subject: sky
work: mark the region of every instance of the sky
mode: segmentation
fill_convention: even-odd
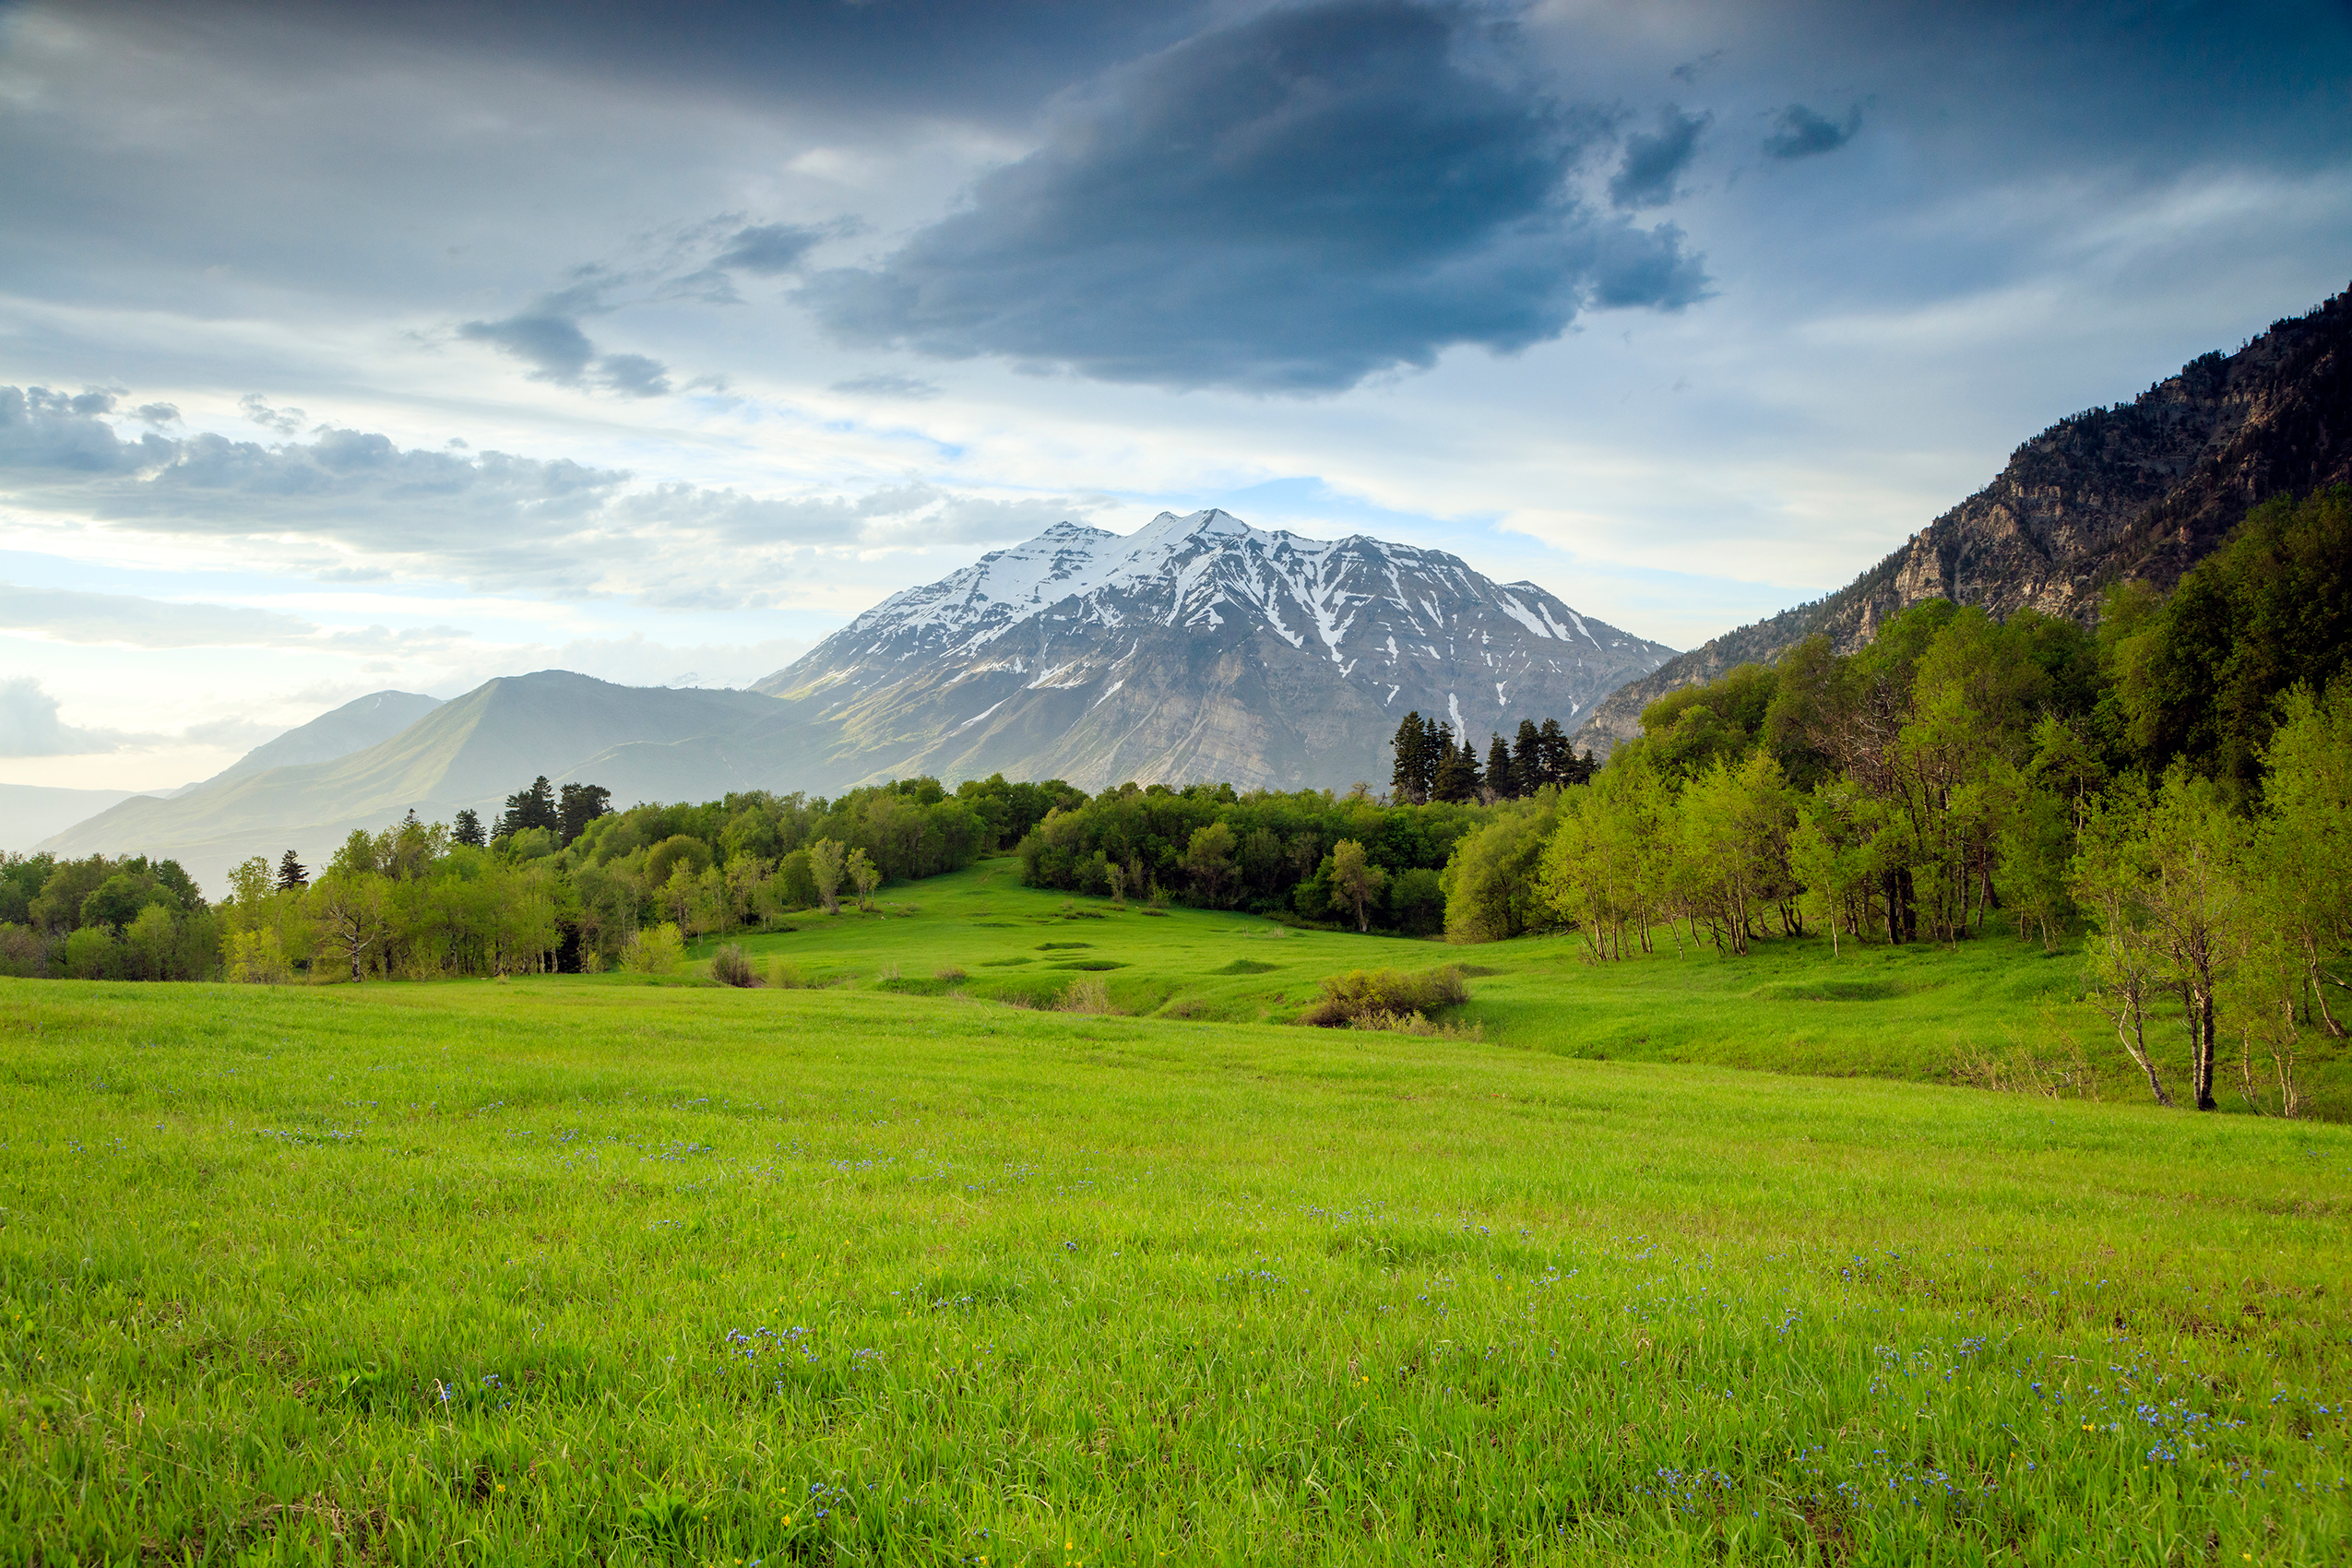
[[[1222,506],[1259,527],[1431,545],[1677,648],[1833,589],[1989,480],[2024,439],[2313,306],[2352,279],[2352,11],[2344,4],[1586,4],[1569,0],[884,1],[0,5],[0,783],[158,790],[208,776],[282,729],[375,689],[456,695],[494,675],[557,666],[631,683],[745,684],[783,666],[872,602],[1069,518],[1126,533],[1162,511]]]

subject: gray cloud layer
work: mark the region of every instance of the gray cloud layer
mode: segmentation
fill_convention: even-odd
[[[305,573],[334,581],[380,578],[386,566],[481,587],[586,596],[616,594],[671,608],[742,608],[778,603],[790,596],[782,576],[755,569],[814,550],[866,551],[1001,541],[1030,535],[1093,506],[1056,498],[1005,500],[968,496],[924,483],[904,483],[853,496],[763,497],[682,483],[639,486],[629,471],[511,456],[401,448],[382,434],[322,427],[310,441],[267,445],[201,433],[174,440],[150,432],[128,442],[104,418],[115,397],[0,386],[0,494],[54,510],[179,537],[307,540]],[[53,594],[39,627],[68,640],[115,640],[132,612],[94,594],[65,614]],[[0,594],[0,624],[28,606]],[[172,636],[167,619],[152,635]]]
[[[939,357],[1000,355],[1116,381],[1309,392],[1344,388],[1384,369],[1429,365],[1444,347],[1470,342],[1505,352],[1555,337],[1589,306],[1681,307],[1705,293],[1705,274],[1672,226],[1644,230],[1578,201],[1568,182],[1611,138],[1609,114],[1568,106],[1526,83],[1474,68],[1481,36],[1467,13],[1399,0],[1328,0],[1317,6],[1278,9],[1194,39],[1106,77],[1065,108],[1046,147],[978,183],[969,208],[924,229],[875,267],[820,272],[802,293],[834,334],[851,343],[908,346]]]

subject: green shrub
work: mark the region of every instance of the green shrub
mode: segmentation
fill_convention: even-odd
[[[1433,1022],[1419,1011],[1401,1014],[1376,1010],[1358,1015],[1348,1025],[1354,1029],[1401,1033],[1421,1037],[1480,1041],[1485,1039],[1483,1023],[1474,1022],[1465,1025]]]
[[[1374,1015],[1402,1016],[1425,1013],[1437,1007],[1457,1004],[1468,1001],[1467,987],[1459,968],[1449,964],[1417,975],[1392,969],[1372,971],[1358,969],[1321,980],[1322,998],[1301,1016],[1299,1022],[1323,1028],[1354,1027],[1359,1019]]]
[[[683,955],[683,943],[676,924],[666,923],[633,933],[624,952],[623,960],[625,967],[635,972],[650,975],[669,974],[675,969]]]
[[[739,988],[753,988],[760,983],[749,958],[740,944],[730,944],[719,948],[711,960],[710,972],[712,979],[724,985]]]
[[[47,948],[39,932],[19,924],[0,922],[0,975],[28,978],[45,978],[49,972]]]
[[[103,926],[85,926],[68,935],[64,947],[64,971],[69,978],[86,980],[124,978],[125,953]]]

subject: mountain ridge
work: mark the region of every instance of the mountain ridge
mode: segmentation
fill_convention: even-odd
[[[331,761],[388,740],[440,706],[442,700],[425,695],[386,689],[355,698],[253,748],[227,768],[201,782],[210,784],[281,766]],[[202,785],[183,786],[179,794]]]
[[[1816,632],[1829,636],[1841,653],[1869,642],[1889,615],[1937,596],[2005,616],[2025,607],[2092,624],[2108,585],[2137,576],[2168,589],[2262,499],[2352,480],[2352,291],[2301,315],[2279,320],[2231,354],[2205,353],[2130,401],[2069,415],[2019,445],[1996,477],[1835,592],[1718,636],[1625,685],[1593,708],[1576,732],[1580,742],[1602,751],[1639,735],[1641,708],[1678,687],[1709,681],[1742,662],[1768,662]]]

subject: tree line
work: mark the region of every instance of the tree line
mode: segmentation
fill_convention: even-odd
[[[377,832],[354,831],[315,875],[291,849],[275,861],[255,856],[231,872],[225,898],[209,905],[176,861],[0,855],[0,973],[65,978],[278,981],[304,977],[363,980],[596,969],[626,960],[651,931],[671,944],[818,907],[837,912],[845,897],[868,906],[881,883],[950,872],[1016,841],[1054,807],[1087,799],[1063,783],[1008,783],[1000,775],[948,790],[928,778],[854,790],[833,799],[746,791],[700,804],[644,804],[615,813],[601,786],[534,784],[510,797],[489,832],[471,810],[437,824],[409,815]]]
[[[1325,790],[1237,792],[1229,784],[1145,787],[1131,783],[1051,810],[1017,845],[1028,885],[1224,909],[1414,934],[1433,933],[1444,923],[1440,873],[1456,843],[1484,819],[1485,808],[1467,802],[1397,803],[1374,800],[1364,786],[1343,797]]]

